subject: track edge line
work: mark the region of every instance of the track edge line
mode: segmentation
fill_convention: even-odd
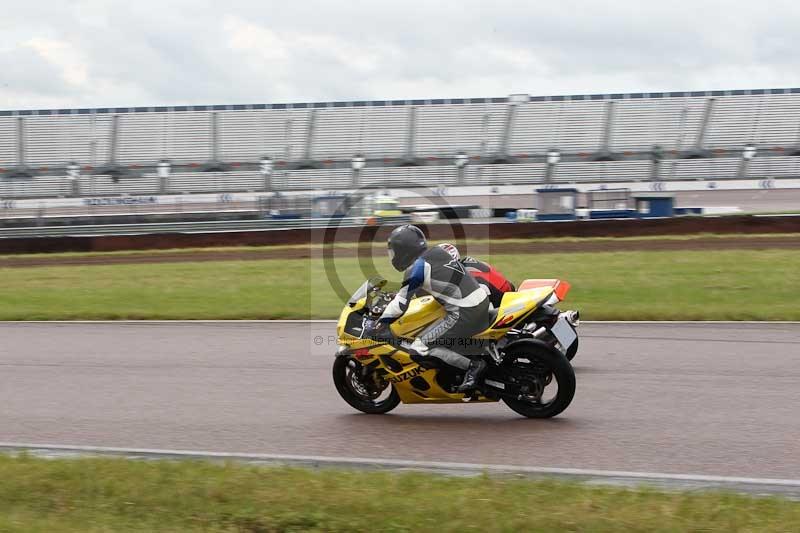
[[[173,460],[228,460],[249,463],[265,463],[314,467],[340,467],[397,470],[419,470],[443,474],[469,474],[478,475],[484,473],[522,475],[534,477],[554,477],[579,481],[638,484],[653,483],[690,489],[692,485],[704,485],[708,488],[729,489],[743,492],[780,494],[795,491],[800,495],[800,479],[783,479],[691,474],[678,474],[590,469],[546,467],[389,459],[249,453],[92,446],[4,442],[0,442],[0,453],[29,452],[67,456],[73,454],[90,456],[94,455]]]

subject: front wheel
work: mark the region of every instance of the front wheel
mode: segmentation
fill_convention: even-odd
[[[507,362],[505,365],[507,374],[526,391],[517,397],[504,396],[503,401],[515,412],[529,418],[550,418],[559,414],[567,408],[574,397],[576,384],[573,368],[565,356],[556,350],[551,350],[543,346],[520,343],[519,347],[512,346],[506,353]]]
[[[368,414],[384,414],[395,408],[401,401],[393,386],[387,382],[379,379],[371,372],[365,373],[363,365],[348,357],[337,357],[334,362],[332,371],[334,383],[338,393],[349,405],[358,410]]]

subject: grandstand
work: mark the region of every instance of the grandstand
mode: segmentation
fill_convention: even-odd
[[[496,98],[79,109],[0,111],[0,198],[9,198],[249,191],[334,189],[361,186],[385,187],[528,184],[621,181],[800,177],[800,88],[785,89],[545,96],[514,95]]]

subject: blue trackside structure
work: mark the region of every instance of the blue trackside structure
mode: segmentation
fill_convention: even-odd
[[[675,195],[671,193],[646,193],[633,195],[636,207],[636,216],[643,218],[649,218],[670,217],[675,216],[675,211],[674,207]]]

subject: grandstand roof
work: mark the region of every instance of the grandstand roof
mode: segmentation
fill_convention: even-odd
[[[443,105],[464,104],[509,103],[510,97],[480,97],[474,98],[392,100],[373,100],[285,103],[261,104],[226,104],[204,105],[154,106],[56,109],[22,110],[0,110],[0,116],[59,115],[86,114],[113,114],[151,112],[218,111],[245,110],[280,109],[332,108],[341,107],[369,107]],[[530,102],[557,101],[615,100],[651,98],[670,98],[792,94],[800,94],[800,88],[774,88],[770,89],[747,89],[725,90],[621,93],[569,95],[530,96]]]

